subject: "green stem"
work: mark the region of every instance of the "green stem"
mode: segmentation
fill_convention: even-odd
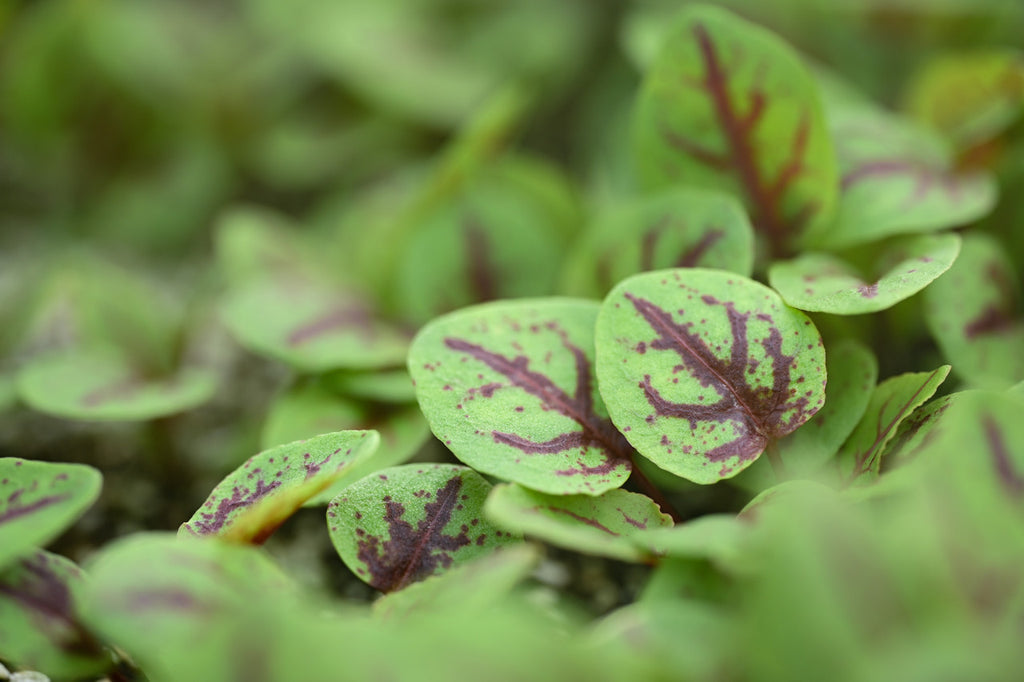
[[[785,481],[788,478],[786,474],[786,469],[778,449],[776,441],[771,440],[766,448],[765,453],[776,477],[779,482]]]

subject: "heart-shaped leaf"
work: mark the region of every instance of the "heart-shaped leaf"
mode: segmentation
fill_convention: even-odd
[[[992,237],[979,233],[965,235],[960,256],[952,268],[925,291],[925,320],[946,360],[952,364],[958,377],[974,386],[985,388],[1005,388],[1024,379],[1024,316],[1021,311],[1020,288],[1013,263],[1003,247]]]
[[[754,253],[753,232],[742,206],[732,196],[706,190],[676,189],[635,200],[600,214],[573,252],[566,276],[573,292],[582,296],[603,296],[619,281],[638,272],[674,267],[701,267],[726,269],[748,277],[752,270]]]
[[[331,486],[308,500],[306,506],[325,505],[350,483],[379,469],[401,464],[414,455],[430,436],[430,430],[417,406],[400,407],[373,405],[345,398],[324,387],[323,382],[297,385],[278,397],[271,406],[262,430],[261,445],[264,449],[334,431],[369,429],[379,432],[381,446],[374,456],[356,461],[347,466],[342,477]]]
[[[40,411],[67,418],[86,420],[146,420],[173,414],[197,407],[211,398],[217,386],[213,373],[198,367],[185,368],[167,376],[148,377],[132,364],[126,355],[114,349],[74,351],[35,359],[22,369],[17,378],[18,393],[24,402]]]
[[[410,350],[409,363],[421,408],[433,431],[461,461],[482,472],[552,494],[596,494],[621,486],[630,475],[632,450],[610,422],[594,386],[592,367],[594,322],[599,308],[595,302],[569,299],[538,299],[473,306],[437,319],[420,330]]]
[[[646,74],[635,113],[634,148],[640,174],[652,185],[663,186],[681,183],[731,191],[744,198],[755,228],[780,252],[785,252],[792,240],[829,216],[835,200],[837,185],[836,164],[818,98],[815,82],[796,54],[777,37],[718,8],[697,5],[685,8],[667,30],[659,52]]]
[[[100,492],[102,477],[99,471],[91,467],[77,464],[57,464],[10,458],[0,458],[0,567],[40,546],[44,546],[58,536],[95,502]]]
[[[100,673],[111,667],[111,659],[102,646],[78,619],[78,602],[84,579],[82,572],[74,563],[60,556],[38,550],[0,570],[0,656],[22,667],[45,671],[51,676],[63,678],[79,678]]]
[[[997,190],[991,177],[983,173],[958,174],[953,170],[949,150],[932,134],[892,115],[862,107],[829,111],[829,123],[839,161],[841,196],[835,221],[826,232],[815,235],[814,244],[834,249],[870,242],[896,235],[932,231],[966,224],[986,214],[994,204]]]
[[[239,342],[253,351],[277,359],[305,372],[320,372],[339,368],[366,369],[402,364],[408,343],[405,335],[376,318],[368,302],[350,292],[306,278],[276,277],[252,281],[232,291],[224,304],[225,321]]]
[[[944,365],[932,371],[906,373],[886,379],[875,388],[864,414],[837,456],[840,473],[848,483],[864,476],[876,477],[881,469],[883,452],[887,443],[894,437],[901,422],[910,416],[913,411],[931,397],[949,374],[950,366]]]
[[[652,559],[653,553],[640,542],[634,541],[632,536],[640,531],[673,525],[672,518],[662,512],[657,504],[646,496],[617,489],[608,491],[598,496],[580,495],[550,495],[534,491],[515,484],[503,484],[495,487],[488,498],[485,508],[486,517],[502,528],[537,538],[558,546],[590,554],[604,556],[624,561],[646,562]]]
[[[260,544],[266,540],[282,523],[311,498],[327,489],[346,473],[349,466],[373,455],[379,443],[379,435],[374,431],[343,431],[322,435],[270,449],[253,456],[218,484],[202,506],[179,530],[179,535],[214,536],[235,542]]]
[[[710,483],[734,475],[752,463],[770,443],[797,429],[822,406],[826,373],[821,337],[805,314],[787,307],[774,291],[751,280],[725,272],[699,269],[678,269],[636,275],[619,284],[605,299],[597,323],[597,373],[602,396],[615,424],[639,453],[664,469],[698,483]]]
[[[482,476],[465,467],[454,465],[419,465],[413,464],[381,470],[352,484],[328,506],[327,519],[332,542],[345,564],[361,579],[382,592],[391,592],[445,570],[457,563],[488,553],[500,546],[520,541],[515,535],[500,530],[483,518],[482,508],[491,486]]]
[[[913,236],[890,244],[877,258],[874,272],[867,277],[842,258],[824,253],[805,253],[792,260],[773,264],[769,272],[769,281],[789,305],[804,310],[846,315],[862,314],[884,310],[920,291],[951,267],[960,250],[960,237],[955,234]]]

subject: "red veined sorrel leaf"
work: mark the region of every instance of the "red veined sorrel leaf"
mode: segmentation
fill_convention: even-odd
[[[813,79],[794,52],[774,35],[716,8],[697,6],[686,8],[667,31],[661,49],[647,73],[637,107],[634,125],[634,147],[642,175],[653,185],[684,184],[731,190],[744,198],[755,227],[772,245],[774,252],[786,252],[792,240],[830,215],[837,192],[837,170]]]
[[[721,271],[697,269],[649,272],[622,281],[605,299],[597,324],[597,371],[600,389],[613,421],[638,452],[669,471],[699,483],[710,483],[734,475],[753,462],[771,442],[793,431],[811,417],[823,403],[826,371],[821,337],[807,316],[786,306],[774,291],[749,279]]]
[[[391,592],[445,570],[457,562],[466,561],[506,544],[519,541],[518,536],[498,529],[483,518],[482,508],[491,486],[483,477],[466,467],[455,465],[410,465],[385,469],[357,481],[331,502],[327,514],[328,527],[335,547],[346,565],[365,582],[384,592]]]
[[[622,485],[631,473],[631,448],[608,419],[592,378],[593,328],[599,305],[590,301],[555,298],[498,302],[471,307],[435,320],[420,331],[410,349],[409,368],[415,381],[419,403],[434,433],[464,462],[482,472],[551,494],[597,494]]]

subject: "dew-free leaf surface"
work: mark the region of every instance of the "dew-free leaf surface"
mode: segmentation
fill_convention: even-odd
[[[633,200],[599,215],[573,250],[566,277],[568,285],[574,293],[584,296],[603,296],[620,280],[639,272],[675,267],[699,267],[725,269],[748,277],[752,271],[754,256],[753,232],[742,205],[731,196],[713,191],[680,188]]]
[[[946,360],[952,364],[957,377],[975,387],[996,389],[1005,388],[1024,379],[1024,327],[1019,280],[1011,259],[1002,246],[992,237],[979,233],[965,235],[960,256],[952,268],[925,291],[925,320]]]
[[[90,466],[75,464],[58,464],[11,458],[0,458],[0,568],[21,555],[29,554],[34,548],[46,545],[73,523],[98,498],[102,480],[100,472]]]
[[[795,53],[777,37],[718,8],[696,5],[681,11],[666,31],[661,48],[647,71],[637,105],[634,123],[634,151],[641,177],[654,186],[685,184],[729,191],[743,197],[755,228],[779,251],[832,212],[837,188],[836,165],[814,81]]]
[[[213,536],[234,542],[261,544],[290,516],[311,498],[324,491],[346,474],[350,466],[372,456],[378,446],[380,438],[376,431],[357,430],[329,433],[272,448],[253,456],[216,486],[202,506],[178,531],[180,536]]]
[[[416,402],[415,391],[409,372],[404,368],[376,371],[339,371],[327,375],[327,383],[341,394],[369,401],[399,404],[410,404]]]
[[[639,453],[664,469],[698,483],[711,483],[734,475],[752,463],[771,442],[789,434],[810,418],[824,403],[826,370],[823,345],[816,329],[807,316],[786,306],[776,292],[754,281],[725,272],[699,269],[676,269],[639,274],[622,282],[605,298],[597,324],[597,372],[601,393],[615,424]]]
[[[485,508],[485,515],[498,526],[525,535],[534,537],[564,548],[626,561],[642,562],[650,560],[654,554],[642,544],[633,540],[632,535],[644,530],[673,526],[672,518],[662,512],[657,504],[646,496],[617,489],[608,491],[598,496],[582,495],[550,495],[534,491],[515,484],[503,484],[495,487],[488,499]]]
[[[327,522],[332,542],[344,562],[359,578],[382,592],[392,592],[446,570],[454,565],[494,551],[497,547],[521,541],[519,537],[496,527],[483,516],[482,507],[492,485],[470,468],[457,465],[410,464],[381,470],[352,484],[328,505]]]
[[[485,473],[551,494],[596,494],[621,486],[630,474],[632,449],[611,424],[593,380],[593,332],[599,304],[591,301],[554,298],[486,304],[461,310],[438,319],[421,329],[409,352],[409,369],[415,381],[419,404],[435,435],[463,462]]]
[[[873,272],[864,273],[840,257],[824,253],[805,253],[794,259],[773,264],[769,272],[769,282],[791,306],[804,310],[846,315],[862,314],[884,310],[920,291],[950,268],[959,253],[961,237],[951,234],[924,235],[903,239],[888,245],[877,257]]]
[[[879,384],[874,391],[862,418],[840,450],[837,457],[840,473],[847,482],[853,481],[862,476],[876,477],[881,470],[883,454],[887,443],[896,435],[898,427],[915,410],[931,397],[950,373],[950,365],[944,365],[927,372],[910,372],[889,378]]]
[[[97,640],[80,622],[77,613],[84,577],[80,569],[69,559],[37,549],[33,554],[22,557],[0,570],[0,656],[22,668],[44,670],[51,677],[76,678],[98,674],[111,666],[111,659]]]
[[[113,349],[65,351],[58,355],[43,356],[33,360],[18,373],[17,380],[18,394],[25,403],[40,411],[67,418],[86,420],[145,420],[170,415],[197,407],[211,398],[217,386],[214,373],[198,367],[187,367],[165,377],[148,377],[131,364],[127,356]]]

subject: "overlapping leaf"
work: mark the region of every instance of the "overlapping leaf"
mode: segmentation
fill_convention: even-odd
[[[372,456],[380,442],[378,432],[365,430],[330,433],[276,447],[253,456],[218,484],[199,510],[179,530],[179,535],[214,536],[236,542],[261,544],[290,516],[307,501],[328,488],[348,472],[349,467]]]
[[[99,472],[91,467],[77,464],[57,464],[10,458],[0,458],[0,568],[19,556],[30,553],[34,548],[46,545],[75,521],[98,497],[102,480]]]
[[[747,276],[752,272],[754,253],[753,232],[742,206],[732,197],[716,192],[687,189],[678,189],[631,201],[600,215],[573,251],[567,274],[568,284],[578,295],[602,296],[621,279],[639,272],[672,267],[702,267],[723,269]]]
[[[488,499],[485,509],[486,516],[500,527],[540,539],[562,547],[621,560],[642,562],[652,560],[654,553],[640,540],[636,540],[632,537],[641,531],[674,525],[670,516],[663,513],[651,499],[639,494],[617,489],[608,491],[598,496],[580,495],[550,495],[533,491],[515,484],[503,484],[495,487]]]
[[[754,281],[724,272],[700,269],[649,272],[624,280],[605,298],[597,324],[597,372],[600,389],[613,421],[638,452],[666,470],[698,483],[710,483],[732,476],[751,464],[770,443],[797,429],[823,405],[826,372],[821,337],[807,316],[786,306],[775,292]]]
[[[641,174],[650,184],[660,186],[681,183],[732,191],[744,198],[756,229],[781,253],[791,246],[791,241],[829,216],[836,196],[836,165],[813,79],[793,51],[777,37],[722,10],[698,5],[685,8],[666,31],[659,53],[646,74],[635,117],[634,148]]]
[[[212,396],[216,388],[216,377],[210,372],[198,367],[188,367],[168,375],[147,375],[131,363],[126,355],[114,349],[96,349],[68,352],[36,359],[23,369],[17,377],[18,395],[30,406],[41,411],[68,418],[88,420],[145,420],[177,413],[199,406]]]
[[[412,464],[382,470],[351,485],[328,505],[327,520],[332,542],[344,562],[358,577],[381,591],[392,592],[445,570],[456,564],[490,552],[499,547],[520,540],[516,535],[498,529],[483,517],[482,508],[491,486],[484,478],[469,468],[455,465],[420,465]]]
[[[769,281],[790,305],[803,310],[849,315],[868,313],[883,310],[917,293],[950,268],[959,252],[961,238],[954,234],[912,236],[889,245],[881,254],[875,255],[874,272],[864,273],[840,257],[824,253],[805,253],[792,260],[773,264],[769,272]]]
[[[592,367],[594,322],[599,308],[595,302],[556,298],[486,304],[465,309],[436,320],[420,330],[409,353],[409,369],[415,381],[418,401],[434,433],[462,461],[480,471],[551,494],[597,494],[623,485],[631,470],[631,448],[613,426],[595,389]]]
[[[78,612],[80,595],[84,580],[83,574],[74,563],[60,556],[38,550],[0,569],[0,656],[24,668],[46,671],[49,676],[71,679],[99,673],[111,667],[111,658],[93,634],[79,621]]]
[[[947,361],[951,363],[958,377],[974,386],[985,388],[1005,388],[1024,379],[1024,318],[1022,314],[1019,284],[1013,263],[1004,250],[992,237],[977,232],[965,236],[960,257],[950,271],[925,291],[926,322]]]

